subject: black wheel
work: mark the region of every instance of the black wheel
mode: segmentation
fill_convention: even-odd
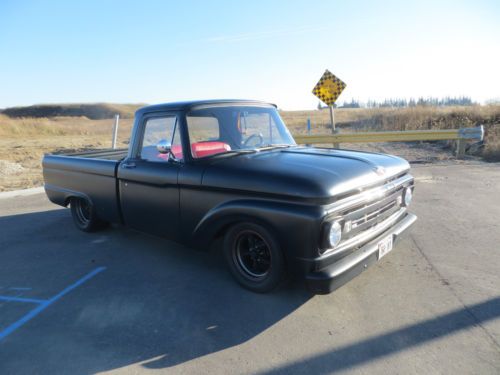
[[[70,202],[71,211],[74,222],[77,228],[85,232],[92,232],[103,228],[107,226],[107,223],[103,221],[98,218],[93,207],[87,200],[79,198],[72,198]]]
[[[232,274],[241,285],[250,290],[261,293],[269,292],[278,286],[285,278],[285,262],[281,251],[276,240],[267,230],[260,226],[252,223],[242,223],[234,226],[227,233],[224,240],[224,252],[227,263]]]

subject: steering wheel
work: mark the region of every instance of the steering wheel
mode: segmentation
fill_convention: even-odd
[[[263,144],[264,139],[262,134],[260,133],[256,134],[253,134],[248,137],[243,143],[243,146],[247,147],[249,143],[252,139],[257,138],[259,139],[258,143],[257,143],[253,146],[259,146]]]

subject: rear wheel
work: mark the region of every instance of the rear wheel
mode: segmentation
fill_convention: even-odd
[[[103,228],[107,226],[107,223],[99,219],[96,213],[94,208],[86,199],[78,198],[72,198],[70,202],[71,211],[74,222],[77,228],[85,232],[92,232]]]
[[[242,223],[234,226],[227,233],[224,240],[224,251],[226,260],[230,270],[234,277],[241,285],[250,290],[261,293],[269,292],[278,286],[285,278],[285,264],[283,256],[276,240],[268,231],[259,225],[251,223]]]

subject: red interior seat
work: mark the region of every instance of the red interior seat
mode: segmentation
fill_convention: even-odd
[[[193,143],[191,146],[192,155],[196,158],[200,158],[225,152],[231,150],[231,147],[226,143],[218,141],[211,141],[207,142],[203,142]]]

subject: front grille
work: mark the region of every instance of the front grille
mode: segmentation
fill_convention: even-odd
[[[329,220],[339,220],[343,227],[342,240],[335,249],[335,253],[340,253],[345,250],[358,246],[364,243],[377,235],[395,220],[398,221],[407,209],[401,205],[403,192],[406,187],[413,186],[413,177],[407,173],[387,180],[381,185],[371,188],[366,189],[357,194],[339,200],[328,207]]]
[[[401,208],[400,202],[398,202],[398,197],[402,197],[403,185],[388,195],[374,202],[370,202],[354,208],[342,213],[344,220],[344,224],[350,221],[351,223],[351,230],[343,235],[344,239],[352,238],[361,232],[370,228],[383,221]]]

